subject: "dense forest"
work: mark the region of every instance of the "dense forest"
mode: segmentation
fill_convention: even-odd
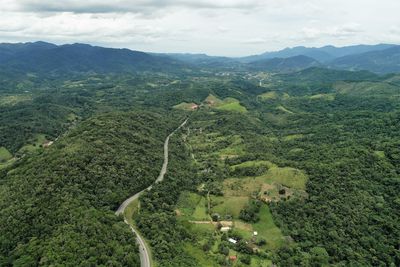
[[[151,184],[158,171],[153,165],[161,165],[162,157],[162,141],[169,128],[167,118],[155,113],[140,112],[120,113],[116,112],[99,115],[84,121],[67,135],[61,138],[52,146],[39,152],[36,156],[23,158],[12,168],[4,168],[1,173],[1,214],[0,218],[1,232],[1,266],[13,265],[20,266],[53,265],[62,262],[70,266],[89,265],[136,266],[139,260],[133,236],[124,223],[114,215],[114,211],[121,201],[131,194],[144,188]]]

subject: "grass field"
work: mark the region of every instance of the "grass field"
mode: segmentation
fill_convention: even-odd
[[[260,167],[264,166],[268,168],[274,167],[277,165],[269,161],[258,160],[254,161],[250,161],[242,162],[242,163],[231,166],[230,169],[233,171],[237,169],[243,168],[254,167]]]
[[[26,145],[21,148],[18,152],[21,153],[28,153],[36,151],[38,149],[46,142],[46,138],[44,134],[37,134],[34,139],[29,142],[30,143]]]
[[[13,158],[13,155],[4,147],[0,147],[0,163],[4,163],[9,160]]]
[[[133,225],[134,223],[133,217],[136,212],[138,211],[139,207],[139,201],[137,198],[136,200],[130,203],[125,209],[124,213],[125,217],[129,223]]]
[[[283,106],[282,107],[281,105],[276,108],[276,109],[285,113],[289,114],[293,114],[295,113],[289,110]]]
[[[317,95],[313,95],[308,98],[312,99],[316,99],[321,100],[331,101],[335,100],[335,94],[315,94]]]
[[[294,168],[287,167],[281,168],[277,167],[273,167],[268,170],[267,174],[260,177],[257,179],[262,179],[264,182],[269,183],[273,183],[273,182],[281,184],[288,187],[301,190],[305,190],[306,184],[308,178],[306,174],[302,171]]]
[[[233,216],[233,218],[238,218],[240,212],[248,202],[249,197],[245,196],[238,196],[240,197],[233,196],[227,197],[229,196],[220,197],[212,196],[211,198],[213,205],[211,209],[213,214],[214,213],[219,213],[224,219],[224,216],[229,215]]]
[[[184,218],[188,220],[200,221],[205,220],[210,220],[210,216],[207,213],[207,207],[206,209],[207,203],[206,198],[202,196],[195,193],[187,192],[183,192],[179,198],[177,208],[180,215],[180,217]]]
[[[278,227],[274,223],[272,215],[267,205],[262,205],[259,215],[260,215],[260,221],[252,225],[253,230],[258,232],[258,238],[262,238],[267,241],[266,248],[271,249],[276,249],[280,247],[284,244],[285,239],[282,233]]]
[[[381,158],[385,158],[386,156],[385,157],[385,152],[383,151],[375,151],[374,153],[377,157]]]
[[[23,94],[19,95],[16,95],[0,96],[0,106],[11,106],[24,101],[28,101],[32,99],[32,96],[28,94]]]
[[[247,112],[247,109],[243,106],[240,103],[237,99],[231,98],[226,98],[218,105],[215,108],[219,110],[228,111],[238,112],[243,113]]]
[[[238,112],[242,113],[247,112],[246,108],[240,104],[239,100],[229,97],[222,100],[211,94],[203,101],[209,106],[218,110],[236,112]]]
[[[207,267],[219,267],[220,265],[218,264],[211,258],[200,248],[188,242],[186,242],[184,246],[184,251],[189,255],[193,257],[198,261],[200,265],[198,266]]]
[[[198,105],[194,103],[189,103],[183,102],[179,104],[172,107],[175,109],[183,110],[188,111],[192,111],[194,110],[193,107]]]
[[[277,92],[273,91],[269,92],[267,92],[260,95],[258,95],[258,99],[265,101],[266,100],[274,100],[278,98],[279,96]]]

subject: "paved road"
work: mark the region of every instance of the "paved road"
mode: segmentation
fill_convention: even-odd
[[[136,236],[139,247],[140,257],[141,263],[141,267],[151,267],[150,259],[150,255],[144,240],[141,236],[138,231],[134,229],[132,225],[129,224],[125,217],[124,213],[125,209],[130,203],[139,198],[139,196],[147,190],[151,190],[153,185],[150,185],[149,187],[141,191],[130,197],[123,202],[118,209],[115,214],[120,216],[120,214],[124,215],[124,222],[129,225],[132,231]],[[166,137],[164,144],[164,159],[162,167],[160,171],[159,175],[156,180],[155,183],[161,182],[164,178],[167,171],[168,163],[168,153],[169,139],[173,134],[187,123],[188,119],[186,119],[182,124]]]

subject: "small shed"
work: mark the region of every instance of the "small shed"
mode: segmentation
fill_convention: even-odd
[[[230,228],[232,227],[227,226],[223,227],[221,227],[220,231],[223,232],[227,232],[232,229]]]
[[[233,255],[231,256],[229,256],[229,260],[232,261],[236,261],[237,260],[237,256]]]
[[[236,244],[237,242],[238,241],[232,238],[229,238],[228,241],[233,244]]]

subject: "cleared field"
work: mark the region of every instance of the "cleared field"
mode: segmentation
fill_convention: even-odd
[[[199,262],[200,266],[209,267],[219,267],[220,265],[213,261],[213,259],[208,256],[203,250],[196,246],[195,246],[188,242],[186,242],[183,247],[185,252],[189,255],[193,257]]]
[[[280,247],[285,243],[285,239],[281,231],[275,224],[273,220],[272,215],[267,205],[262,205],[259,215],[260,215],[260,221],[252,225],[254,231],[258,231],[258,239],[265,239],[267,243],[265,247],[269,249],[276,249]]]
[[[243,113],[248,111],[246,108],[240,104],[239,100],[229,97],[222,100],[211,94],[204,100],[204,103],[208,106],[216,109],[219,110],[237,112]]]
[[[193,103],[189,103],[183,102],[181,103],[172,107],[175,109],[176,109],[188,111],[192,111],[196,109],[197,108],[197,104]]]
[[[232,196],[230,197],[226,196],[222,197],[218,197],[212,196],[211,199],[212,203],[212,207],[211,209],[212,213],[216,213],[220,214],[223,218],[228,215],[228,216],[232,216],[234,218],[238,218],[240,212],[248,202],[249,198],[247,197],[241,197],[243,196],[237,197]]]
[[[335,94],[318,94],[310,96],[310,99],[315,99],[322,100],[331,101],[335,100]]]
[[[190,219],[192,218],[192,214],[195,212],[196,208],[200,201],[202,197],[202,196],[199,195],[194,193],[188,192],[183,192],[180,197],[178,201],[177,207],[179,215],[180,216],[185,218]]]
[[[32,96],[28,94],[19,94],[17,95],[12,95],[4,96],[0,96],[0,106],[11,106],[16,104],[20,102],[32,100]]]
[[[278,201],[283,198],[296,197],[306,197],[305,189],[307,180],[308,178],[306,174],[300,170],[288,167],[282,168],[275,166],[271,166],[265,174],[254,177],[246,177],[225,179],[223,183],[224,187],[224,191],[223,192],[225,197],[259,197],[265,201]]]
[[[298,169],[287,167],[282,168],[278,167],[273,167],[268,170],[267,174],[258,178],[258,179],[262,179],[263,181],[267,183],[271,183],[275,182],[294,189],[305,190],[306,184],[308,178],[306,174],[302,171]]]
[[[205,197],[201,197],[199,202],[197,204],[193,213],[191,217],[195,220],[210,220],[210,216],[207,213],[207,207],[206,209],[207,203]]]
[[[43,134],[37,134],[34,139],[35,140],[30,141],[30,143],[22,147],[18,152],[21,153],[28,153],[36,151],[38,149],[47,141],[45,135]]]
[[[281,105],[276,108],[276,109],[285,113],[292,114],[293,114],[295,113],[289,110],[283,106],[282,107]]]
[[[260,167],[264,166],[268,168],[275,167],[276,167],[276,165],[269,161],[258,160],[254,161],[248,161],[238,164],[232,166],[229,168],[233,171],[237,169],[243,168],[254,167]]]
[[[264,101],[269,100],[274,100],[278,98],[279,97],[278,93],[274,91],[269,91],[271,92],[267,92],[257,96],[258,98],[259,99]]]
[[[0,147],[0,163],[3,163],[13,158],[12,154],[4,147]]]

